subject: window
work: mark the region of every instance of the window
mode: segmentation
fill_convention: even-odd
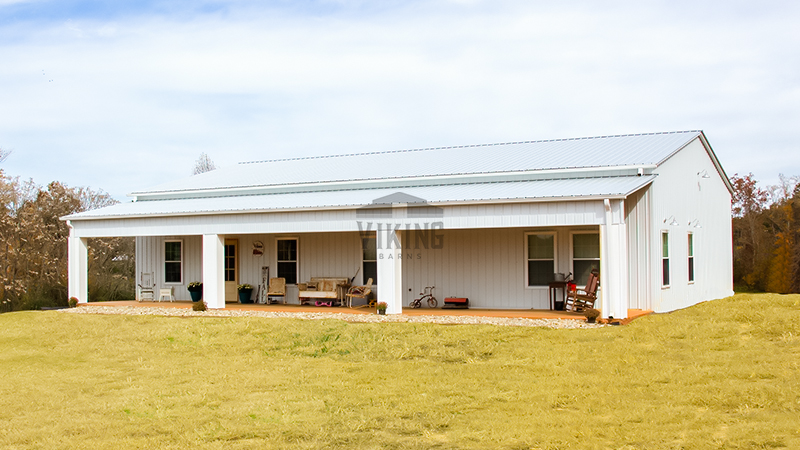
[[[527,286],[547,286],[552,279],[555,269],[555,233],[532,233],[526,235],[527,239]]]
[[[165,241],[164,252],[164,282],[167,283],[182,284],[182,241],[178,240],[171,240],[169,241]]]
[[[669,287],[670,282],[669,263],[669,239],[667,231],[662,231],[662,287]]]
[[[377,247],[375,235],[370,237],[362,237],[363,261],[362,274],[363,272],[363,282],[366,283],[371,277],[374,284],[377,284]]]
[[[583,286],[587,284],[591,272],[596,271],[599,275],[600,265],[600,244],[599,233],[574,233],[572,236],[572,266],[573,278],[578,286]]]
[[[297,239],[294,238],[290,239],[277,239],[277,260],[278,264],[277,276],[285,279],[287,284],[297,284],[298,271],[297,244],[298,244]]]
[[[694,262],[694,255],[693,248],[694,250],[693,234],[689,232],[688,237],[688,279],[689,283],[693,283],[695,281]]]

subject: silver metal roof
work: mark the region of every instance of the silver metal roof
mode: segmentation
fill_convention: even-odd
[[[386,188],[235,196],[222,197],[144,201],[123,203],[100,209],[67,216],[71,220],[162,215],[179,215],[307,209],[331,209],[366,206],[383,197],[409,199],[408,195],[420,199],[420,203],[439,205],[464,202],[521,201],[542,201],[559,199],[622,198],[640,189],[654,180],[656,175],[630,176],[560,179],[530,181],[501,182],[428,186],[412,186],[400,188]]]
[[[180,192],[218,190],[243,187],[307,184],[342,181],[398,179],[420,177],[550,170],[562,169],[647,165],[658,165],[702,133],[698,131],[675,132],[519,142],[353,154],[244,163],[165,183],[131,195],[142,195],[173,192],[179,198]]]

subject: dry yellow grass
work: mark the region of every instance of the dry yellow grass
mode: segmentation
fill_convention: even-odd
[[[0,448],[499,448],[586,449],[800,448],[800,296],[738,295],[670,314],[648,316],[627,326],[590,330],[571,330],[399,324],[350,324],[338,321],[311,321],[239,318],[234,319],[72,315],[55,312],[24,312],[0,315]]]

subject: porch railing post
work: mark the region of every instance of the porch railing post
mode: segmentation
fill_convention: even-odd
[[[70,232],[68,250],[68,296],[77,298],[79,303],[88,303],[88,239],[77,237],[70,224]]]
[[[628,296],[629,283],[628,278],[628,259],[626,226],[624,216],[625,209],[624,200],[616,201],[612,204],[607,198],[604,202],[605,212],[605,223],[600,226],[601,248],[600,297],[602,313],[604,317],[612,316],[619,319],[627,318]]]
[[[224,258],[224,235],[210,234],[208,235],[203,235],[203,299],[207,304],[208,308],[217,309],[225,309],[225,303]]]
[[[378,285],[377,301],[387,303],[386,314],[402,314],[402,308],[402,231],[389,228],[388,230],[378,230],[378,233],[387,232],[378,249],[377,271]]]

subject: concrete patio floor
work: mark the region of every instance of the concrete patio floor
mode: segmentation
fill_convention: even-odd
[[[402,314],[410,316],[436,315],[445,316],[468,316],[540,319],[563,319],[586,320],[582,313],[564,311],[542,310],[531,309],[527,310],[491,309],[459,309],[422,308],[416,309],[404,308]],[[375,314],[375,308],[361,307],[348,308],[344,307],[304,306],[293,304],[274,304],[270,305],[252,304],[226,303],[226,309],[283,312],[317,312],[359,314]],[[117,306],[187,308],[192,308],[192,301],[164,301],[160,302],[148,301],[139,302],[131,300],[130,301],[94,302],[78,306],[92,305],[97,306]],[[648,310],[628,309],[628,318],[622,322],[627,323],[636,318],[652,313]]]

